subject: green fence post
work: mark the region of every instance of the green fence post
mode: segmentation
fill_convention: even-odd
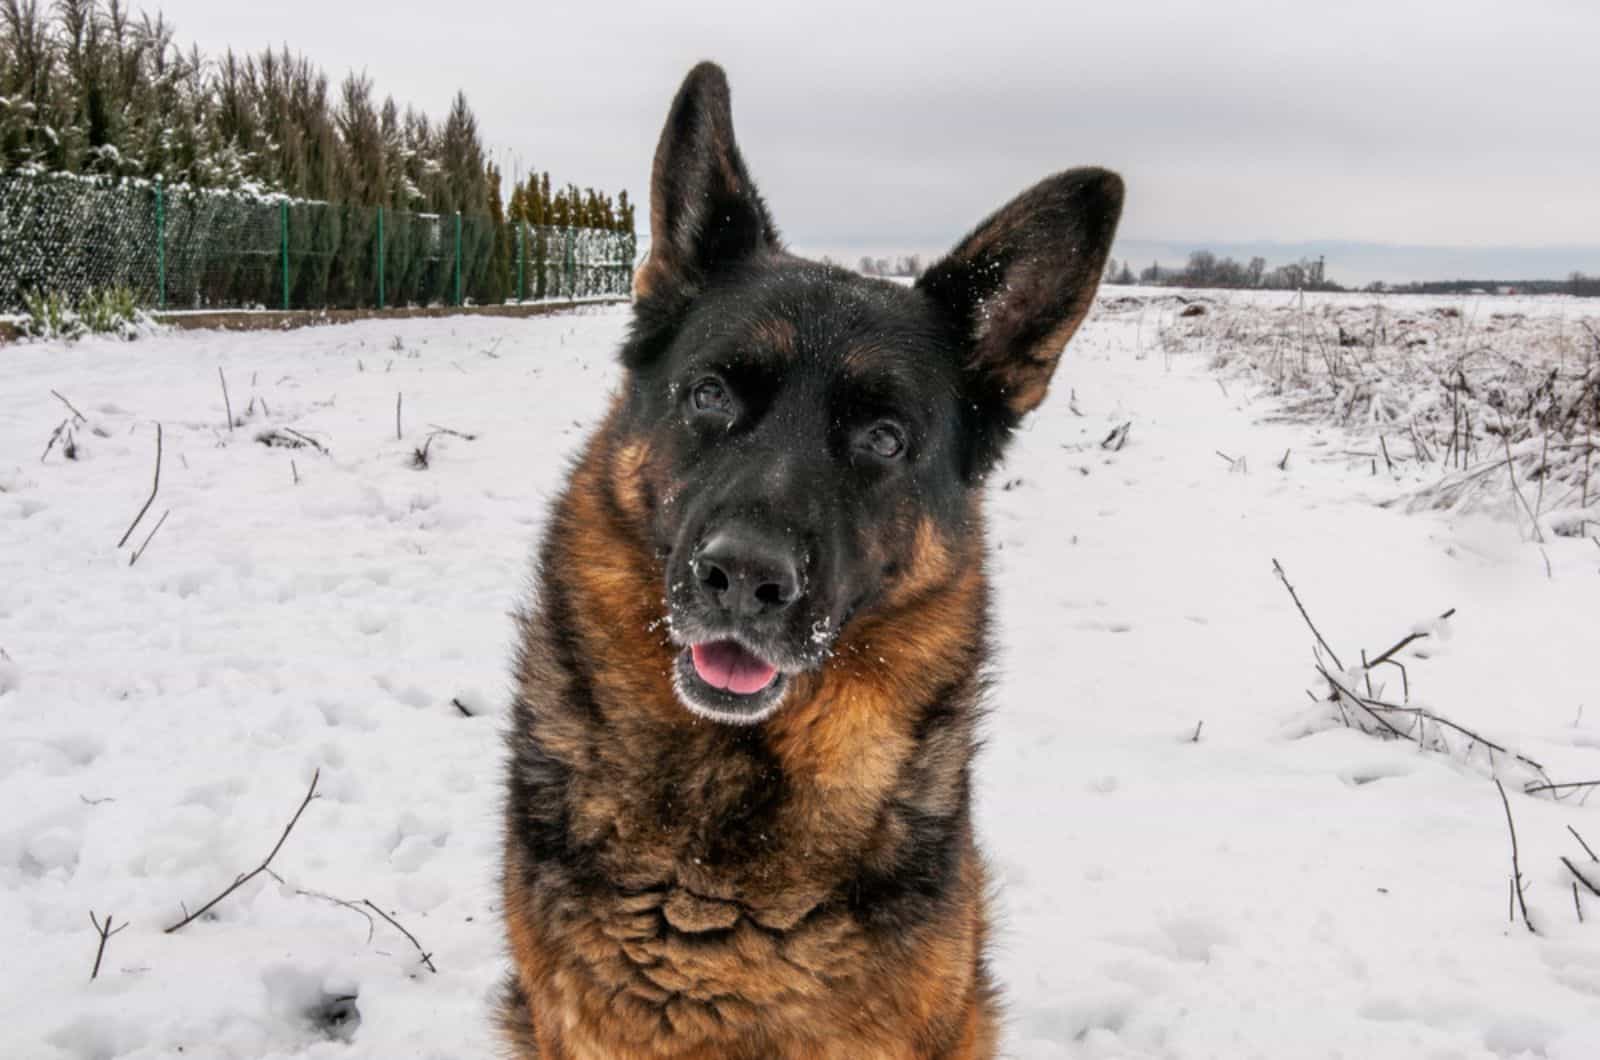
[[[165,232],[164,187],[159,176],[155,186],[157,240],[158,288],[158,308],[163,311],[166,309],[167,296],[166,273]]]
[[[525,297],[524,277],[526,250],[526,242],[525,225],[520,219],[517,223],[518,249],[517,276],[517,303],[521,304]]]
[[[462,212],[456,211],[455,218],[455,303],[458,307],[463,306],[462,295]]]
[[[282,289],[282,306],[284,311],[288,311],[290,307],[289,239],[289,224],[288,201],[285,199],[280,201],[280,226]]]
[[[569,300],[575,298],[574,268],[575,264],[575,229],[568,227],[564,232],[563,292]]]
[[[384,211],[380,205],[377,209],[377,287],[378,306],[380,310],[386,308],[385,277]]]

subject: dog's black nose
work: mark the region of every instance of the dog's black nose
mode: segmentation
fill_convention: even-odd
[[[750,532],[725,530],[715,534],[695,556],[691,565],[702,596],[712,604],[739,620],[779,613],[791,606],[800,596],[800,577],[797,563],[790,549]]]

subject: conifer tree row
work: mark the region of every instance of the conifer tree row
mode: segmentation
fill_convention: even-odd
[[[325,72],[286,48],[246,56],[230,50],[216,59],[178,45],[174,28],[161,14],[136,13],[125,0],[0,0],[0,169],[145,179],[198,188],[286,194],[295,198],[432,213],[491,214],[495,182],[475,116],[461,93],[442,122],[376,93],[370,77],[352,73],[334,88]],[[632,215],[625,198],[570,185],[552,196],[546,173],[523,196],[538,200],[531,215],[515,206],[504,219],[632,232]]]
[[[627,196],[569,184],[554,191],[549,172],[540,172],[505,192],[506,176],[489,160],[475,115],[459,92],[442,122],[376,94],[370,77],[353,73],[336,87],[305,57],[283,49],[210,58],[180,47],[164,16],[135,13],[126,0],[0,0],[0,233],[0,311],[14,310],[31,291],[79,300],[95,290],[126,287],[147,306],[286,305],[296,307],[432,304],[627,294],[634,247],[634,210]]]

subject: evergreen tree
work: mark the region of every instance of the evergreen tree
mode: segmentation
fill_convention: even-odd
[[[488,194],[488,208],[494,251],[490,268],[481,285],[481,301],[488,303],[504,302],[511,293],[514,275],[513,234],[502,205],[501,190],[501,174],[493,162],[486,164],[485,183]]]
[[[384,205],[388,199],[389,183],[387,168],[389,158],[380,116],[372,102],[371,83],[367,76],[350,74],[341,85],[339,102],[335,117],[336,127],[343,146],[342,181],[345,201],[371,206]]]
[[[382,153],[385,185],[381,202],[387,206],[405,209],[411,205],[412,198],[406,191],[404,128],[397,105],[392,97],[386,97],[379,116],[379,133]]]
[[[56,67],[56,55],[46,14],[41,12],[39,0],[0,0],[0,95],[7,99],[0,113],[0,148],[4,148],[3,162],[13,165],[38,165],[48,169],[67,169],[60,151],[60,137],[52,132],[52,123],[57,122],[57,95],[63,80]]]
[[[541,226],[547,224],[549,213],[545,194],[538,176],[530,175],[525,199],[529,222],[534,225]]]
[[[631,235],[635,233],[634,207],[625,189],[619,192],[618,201],[618,230]]]

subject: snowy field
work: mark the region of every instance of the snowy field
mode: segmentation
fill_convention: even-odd
[[[1592,1059],[1600,1054],[1600,896],[1575,890],[1575,871],[1600,881],[1576,835],[1600,850],[1600,799],[1579,788],[1526,792],[1529,785],[1600,780],[1600,550],[1580,518],[1534,537],[1510,490],[1467,506],[1409,503],[1455,469],[1423,461],[1389,424],[1437,425],[1420,385],[1397,417],[1330,414],[1247,334],[1244,302],[1273,314],[1286,299],[1237,300],[1188,318],[1166,292],[1133,292],[1143,303],[1106,303],[1072,345],[1051,394],[992,483],[991,528],[1001,674],[979,771],[980,831],[997,879],[995,969],[1008,1001],[1008,1057]],[[0,1056],[24,1058],[201,1057],[473,1057],[494,1055],[489,1002],[504,969],[496,901],[502,722],[512,623],[547,503],[573,450],[604,408],[627,310],[612,307],[525,321],[456,318],[252,334],[193,333],[0,348],[0,616]],[[1415,714],[1385,712],[1413,740],[1377,738],[1355,704],[1330,702],[1309,631],[1272,566],[1277,558],[1342,666],[1323,664],[1357,696],[1433,712],[1505,751]],[[266,872],[179,932],[162,932],[264,859],[320,770],[317,793]],[[1510,799],[1532,932],[1508,918],[1512,851],[1495,773]],[[1516,310],[1558,324],[1582,352],[1577,303],[1532,299]],[[1400,654],[1407,670],[1352,671],[1415,629],[1431,633]],[[127,546],[116,546],[150,492],[159,422],[163,454],[159,495]],[[116,917],[97,981],[91,914]],[[367,901],[414,935],[434,970]],[[1467,456],[1490,461],[1499,439],[1480,440]],[[219,366],[237,423],[227,428]],[[129,557],[170,510],[136,565]]]

